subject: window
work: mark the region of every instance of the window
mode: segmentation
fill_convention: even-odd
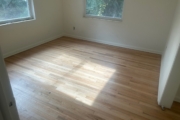
[[[34,19],[34,15],[33,2],[32,0],[0,0],[0,24],[6,24],[14,22],[24,21],[27,20]]]
[[[124,0],[86,0],[86,14],[85,16],[104,18],[117,19],[122,19],[122,15]]]

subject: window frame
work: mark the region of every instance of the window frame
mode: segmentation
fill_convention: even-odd
[[[114,17],[103,16],[99,16],[91,15],[86,14],[86,4],[87,0],[84,0],[84,17],[87,18],[94,18],[107,20],[120,21],[122,21],[123,17],[123,13],[124,9],[125,0],[124,1],[122,11],[122,17],[120,18],[116,17],[112,18]]]
[[[29,21],[34,20],[36,19],[35,14],[34,5],[34,1],[32,0],[27,0],[28,2],[29,11],[30,17],[26,17],[13,19],[9,19],[2,21],[0,21],[0,26],[12,24],[17,23]]]

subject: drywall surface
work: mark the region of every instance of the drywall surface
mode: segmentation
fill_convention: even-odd
[[[179,77],[180,78],[179,74],[179,70],[180,66],[179,65],[180,60],[178,61],[177,61],[179,58],[179,52],[180,36],[179,31],[180,33],[180,0],[179,0],[177,9],[173,24],[173,25],[169,39],[167,46],[167,47],[163,56],[161,68],[160,80],[159,85],[158,102],[161,105],[165,107],[170,108],[175,97],[180,83]],[[176,67],[178,66],[179,68]]]
[[[4,118],[4,120],[20,120],[19,117],[16,104],[13,94],[9,79],[7,71],[5,67],[5,65],[1,51],[1,47],[0,49],[0,109]],[[12,102],[12,106],[9,106],[9,103]]]
[[[12,24],[10,25],[0,26],[0,44],[2,47],[2,51],[4,56],[8,56],[14,54],[42,43],[60,37],[63,32],[62,21],[62,1],[60,0],[34,0],[35,12],[36,16],[36,20],[18,23]]]
[[[180,86],[179,88],[176,95],[175,100],[176,102],[180,102]]]
[[[2,114],[1,109],[0,112],[0,120],[4,120]]]
[[[63,0],[63,22],[65,27],[64,30],[66,36],[74,37],[89,40],[108,44],[136,49],[147,51],[151,52],[160,53],[164,50],[171,27],[176,6],[178,0],[125,0],[123,13],[123,17],[122,21],[118,21],[106,20],[94,18],[88,18],[82,17],[85,11],[84,6],[85,8],[85,0]],[[73,26],[75,26],[76,30],[73,30]]]

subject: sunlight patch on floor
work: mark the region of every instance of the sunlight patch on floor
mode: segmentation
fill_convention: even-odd
[[[116,71],[116,70],[99,64],[83,59],[78,58],[71,56],[65,55],[62,57],[61,55],[61,59],[68,59],[70,61],[64,61],[64,65],[69,64],[73,64],[74,66],[71,70],[67,72],[62,79],[64,79],[63,83],[60,83],[56,85],[57,88],[55,89],[62,93],[69,96],[78,101],[90,106],[92,106],[94,102],[102,90]],[[65,80],[67,80],[68,79],[73,81],[72,83]],[[84,86],[87,85],[87,87]],[[81,84],[78,83],[80,82]]]

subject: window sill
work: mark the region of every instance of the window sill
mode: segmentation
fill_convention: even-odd
[[[98,16],[84,15],[84,18],[92,18],[104,20],[115,21],[122,21],[122,18],[116,18],[106,17]]]
[[[16,21],[14,21],[6,23],[0,23],[0,26],[3,26],[15,24],[27,22],[36,20],[36,18],[29,18],[31,19],[27,19]]]

